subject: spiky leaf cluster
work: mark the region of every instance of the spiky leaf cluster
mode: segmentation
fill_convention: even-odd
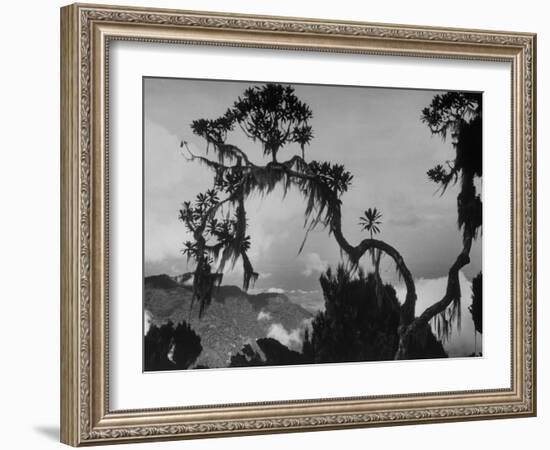
[[[179,214],[179,218],[191,234],[199,233],[201,239],[185,242],[183,252],[189,257],[196,258],[204,255],[209,257],[209,262],[213,261],[212,257],[217,257],[220,250],[230,245],[237,243],[236,250],[240,252],[247,252],[250,247],[250,236],[246,235],[246,219],[243,212],[238,209],[232,216],[228,213],[218,218],[214,213],[214,209],[220,204],[217,191],[213,189],[198,194],[194,202],[184,202]]]
[[[427,171],[428,178],[435,183],[441,185],[442,191],[443,193],[451,182],[456,183],[458,180],[458,172],[453,165],[452,167],[450,162],[446,162],[447,168],[445,168],[442,164],[438,164],[431,169]]]
[[[426,123],[434,135],[438,135],[445,139],[450,132],[455,150],[455,157],[453,161],[446,161],[446,167],[440,164],[427,171],[428,178],[440,186],[442,195],[449,185],[461,181],[460,192],[457,199],[458,225],[465,235],[475,237],[482,224],[482,206],[481,197],[477,194],[473,179],[482,176],[482,98],[480,93],[448,92],[441,95],[434,96],[430,105],[422,110],[422,121]]]
[[[224,115],[216,119],[211,120],[202,118],[192,122],[191,127],[195,134],[204,138],[209,142],[220,143],[226,140],[228,132],[233,130],[235,122],[234,116],[231,110],[227,110]]]
[[[199,119],[192,122],[191,127],[193,133],[207,140],[208,147],[213,144],[217,149],[219,158],[235,159],[244,156],[241,151],[235,152],[235,146],[224,147],[228,134],[238,125],[245,135],[254,142],[259,141],[262,145],[264,155],[270,155],[275,162],[277,152],[286,145],[296,143],[301,147],[303,156],[304,147],[313,139],[313,130],[309,122],[313,115],[310,107],[296,97],[293,86],[268,83],[262,86],[256,86],[248,88],[221,117],[212,120],[208,119]]]
[[[278,186],[282,187],[285,195],[290,188],[296,188],[306,199],[305,218],[306,224],[306,234],[319,224],[325,227],[332,225],[341,202],[340,196],[348,190],[353,178],[343,165],[317,161],[305,162],[304,147],[313,139],[313,131],[309,121],[313,115],[308,105],[298,99],[292,87],[275,84],[249,87],[220,118],[214,119],[198,119],[191,123],[192,132],[206,140],[206,152],[213,151],[216,159],[193,154],[184,140],[181,145],[189,155],[188,160],[196,160],[214,171],[213,188],[198,196],[193,203],[185,202],[179,216],[194,239],[184,243],[184,253],[196,262],[194,293],[201,301],[201,309],[210,302],[214,283],[220,280],[213,275],[222,273],[227,261],[233,265],[241,258],[243,266],[243,288],[248,288],[250,282],[258,277],[246,255],[252,243],[247,232],[245,201],[251,194],[268,195]],[[232,132],[239,127],[252,141],[262,143],[263,155],[272,157],[264,166],[252,163],[248,155],[239,148],[227,142]],[[285,161],[278,161],[276,157],[278,151],[290,143],[298,144],[302,152]]]
[[[278,150],[287,144],[294,142],[303,146],[310,142],[313,136],[312,128],[307,121],[313,117],[312,112],[308,105],[298,99],[292,86],[269,83],[263,86],[251,87],[245,90],[244,94],[234,103],[233,112],[235,118],[247,136],[254,141],[260,141],[263,145],[264,154],[275,156]]]
[[[334,164],[327,162],[322,162],[312,161],[309,165],[309,169],[313,175],[318,180],[315,182],[322,184],[338,197],[347,191],[352,182],[353,176],[350,172],[346,170],[344,166],[340,164]]]

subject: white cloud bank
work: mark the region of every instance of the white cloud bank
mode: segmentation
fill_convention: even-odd
[[[315,273],[320,273],[326,270],[328,266],[328,262],[324,260],[317,253],[313,252],[305,255],[303,259],[305,264],[305,268],[301,273],[306,276],[310,276]]]
[[[277,340],[284,345],[292,349],[296,349],[299,348],[302,342],[302,328],[296,328],[289,333],[283,325],[279,323],[276,323],[271,325],[266,336]]]
[[[443,345],[450,357],[468,356],[476,351],[478,352],[482,351],[481,344],[481,336],[477,334],[477,350],[476,346],[475,330],[472,318],[468,308],[471,304],[471,283],[461,271],[459,278],[461,291],[461,314],[462,318],[460,331],[458,330],[455,322],[450,338]],[[445,291],[447,282],[447,276],[435,279],[419,279],[415,280],[417,295],[416,311],[415,312],[417,316],[422,313],[425,309],[441,299]],[[404,300],[406,292],[404,285],[396,286],[397,295],[401,302]],[[435,330],[432,323],[432,329]]]
[[[285,290],[281,288],[271,287],[264,292],[268,293],[283,294],[285,293]]]

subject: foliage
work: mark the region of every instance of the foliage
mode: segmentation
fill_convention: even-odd
[[[264,155],[272,155],[274,163],[278,150],[288,143],[295,142],[303,146],[309,143],[313,136],[312,129],[308,122],[313,116],[309,106],[299,100],[294,93],[294,88],[277,84],[268,84],[264,86],[248,88],[244,93],[234,104],[233,113],[237,122],[248,137],[255,141],[259,140],[262,144],[264,149]]]
[[[427,172],[428,178],[439,186],[442,195],[449,186],[460,181],[460,188],[457,197],[457,219],[458,227],[462,232],[464,244],[468,254],[472,239],[475,239],[482,224],[482,200],[476,189],[475,179],[482,177],[482,98],[480,93],[454,92],[449,92],[434,96],[430,105],[422,110],[422,121],[427,124],[432,134],[438,135],[444,140],[450,133],[455,153],[454,160],[438,164]],[[438,335],[443,338],[447,338],[450,334],[454,321],[460,326],[460,294],[459,287],[449,307],[434,318]]]
[[[359,225],[361,225],[363,231],[368,231],[371,239],[373,239],[375,234],[378,234],[380,231],[379,225],[381,224],[382,213],[376,208],[368,208],[364,213],[364,214],[359,220]],[[375,268],[375,273],[378,278],[379,276],[379,266],[380,260],[382,253],[372,248],[370,252],[372,261]],[[379,291],[379,286],[377,288]]]
[[[173,323],[171,321],[160,326],[151,325],[144,339],[144,365],[145,371],[174,370],[180,370],[189,368],[195,362],[202,350],[201,339],[184,320],[175,327]]]
[[[439,314],[433,317],[433,323],[437,336],[443,341],[448,341],[452,334],[455,323],[460,331],[461,324],[461,297],[456,297],[447,309],[445,309]]]
[[[151,325],[144,339],[144,367],[145,371],[168,370],[173,367],[173,363],[167,358],[171,347],[173,332],[173,325],[171,322],[158,327],[155,325]]]
[[[482,286],[482,274],[480,271],[477,276],[472,280],[472,303],[469,307],[469,310],[472,316],[476,332],[482,333],[482,303],[483,299]]]
[[[306,231],[301,251],[309,232],[319,225],[326,227],[335,222],[335,216],[339,214],[340,196],[348,190],[353,178],[343,165],[316,161],[306,162],[304,150],[314,136],[309,120],[313,117],[310,107],[298,99],[292,87],[275,84],[267,84],[248,88],[223,115],[215,119],[198,119],[191,123],[192,132],[206,141],[206,153],[213,151],[218,158],[212,159],[194,154],[184,140],[181,145],[188,160],[201,162],[214,172],[212,188],[198,195],[193,202],[185,201],[180,209],[179,218],[193,238],[184,243],[183,253],[195,262],[194,291],[193,301],[199,301],[199,316],[203,314],[211,302],[214,290],[221,282],[225,266],[229,263],[232,267],[241,259],[243,267],[243,289],[247,289],[258,277],[247,255],[251,245],[251,239],[247,232],[245,201],[253,192],[264,196],[274,190],[276,186],[282,186],[285,193],[294,186],[306,199],[305,216]],[[254,142],[261,142],[264,156],[272,156],[264,166],[252,163],[247,154],[237,147],[227,142],[231,134],[238,128]],[[278,161],[277,153],[291,144],[299,144],[302,156],[296,155],[285,161]]]
[[[448,356],[443,346],[442,341],[437,338],[432,331],[430,324],[425,324],[415,329],[414,333],[407,336],[408,343],[407,344],[407,355],[406,359],[415,359],[438,358],[447,358]]]
[[[177,288],[179,285],[173,278],[165,274],[160,274],[162,275],[157,275],[149,276],[144,279],[145,286],[149,288],[158,289],[170,289]]]
[[[312,330],[305,335],[302,351],[306,361],[313,363],[392,360],[396,353],[399,340],[400,307],[394,288],[387,284],[382,287],[382,302],[379,301],[378,284],[375,274],[370,273],[366,277],[360,269],[354,276],[340,264],[334,273],[330,268],[320,277],[325,300],[325,311],[317,314],[312,324]],[[430,358],[447,356],[441,344],[433,335],[428,327],[423,327],[411,342],[408,358]]]
[[[262,357],[258,351],[253,348],[251,344],[245,344],[241,350],[236,354],[231,356],[229,367],[241,367],[256,366],[260,366],[264,365],[264,361]]]
[[[264,156],[270,155],[275,163],[278,151],[286,145],[293,143],[299,144],[304,152],[304,146],[308,144],[313,137],[313,131],[308,121],[313,117],[311,109],[296,96],[293,87],[270,83],[265,85],[248,88],[221,117],[213,120],[201,119],[193,121],[191,125],[193,132],[215,146],[223,146],[229,132],[237,126],[254,142],[258,141],[262,144]],[[220,152],[218,147],[219,156],[235,156],[230,149],[224,149]]]
[[[459,228],[470,236],[475,237],[482,223],[482,203],[474,185],[474,178],[482,176],[482,96],[477,93],[449,92],[434,96],[430,105],[422,110],[422,121],[426,123],[433,134],[445,139],[450,132],[455,150],[455,157],[453,161],[447,161],[443,164],[438,164],[427,172],[429,179],[439,185],[443,194],[451,183],[455,184],[461,179],[460,192],[457,199]]]
[[[377,299],[377,283],[373,274],[365,275],[360,269],[355,277],[340,264],[334,273],[330,268],[319,278],[325,299],[325,311],[317,314],[312,323],[311,338],[308,334],[304,340],[303,352],[313,362],[331,362],[392,360],[396,352],[398,342],[399,306],[394,289],[389,285],[383,286],[383,302],[379,305]]]
[[[231,357],[230,367],[264,366],[302,364],[393,360],[399,341],[399,305],[394,288],[390,285],[383,286],[383,302],[378,302],[377,281],[374,274],[365,275],[360,269],[354,275],[341,264],[334,272],[329,268],[320,278],[325,300],[325,311],[317,313],[310,328],[305,330],[301,353],[289,349],[278,341],[271,338],[258,339],[255,344],[247,344],[237,353]],[[410,340],[408,359],[447,357],[442,345],[433,334],[429,326],[419,328]]]

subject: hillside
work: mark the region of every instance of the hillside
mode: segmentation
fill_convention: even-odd
[[[246,343],[257,348],[256,340],[260,338],[271,337],[276,339],[293,350],[300,350],[303,331],[312,318],[312,314],[300,306],[291,302],[284,294],[270,293],[251,295],[234,286],[220,286],[215,293],[213,302],[202,317],[198,319],[198,305],[195,304],[191,312],[192,290],[190,286],[191,276],[186,274],[175,277],[160,275],[145,278],[144,295],[144,306],[146,322],[161,325],[169,321],[176,323],[185,320],[200,337],[203,350],[195,364],[211,367],[226,367],[229,363],[231,356],[239,352]]]

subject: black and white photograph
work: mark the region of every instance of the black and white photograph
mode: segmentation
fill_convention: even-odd
[[[260,80],[239,81],[143,77],[143,368],[144,372],[330,363],[361,363],[442,358],[483,357],[482,302],[482,93],[382,87],[300,84]]]

